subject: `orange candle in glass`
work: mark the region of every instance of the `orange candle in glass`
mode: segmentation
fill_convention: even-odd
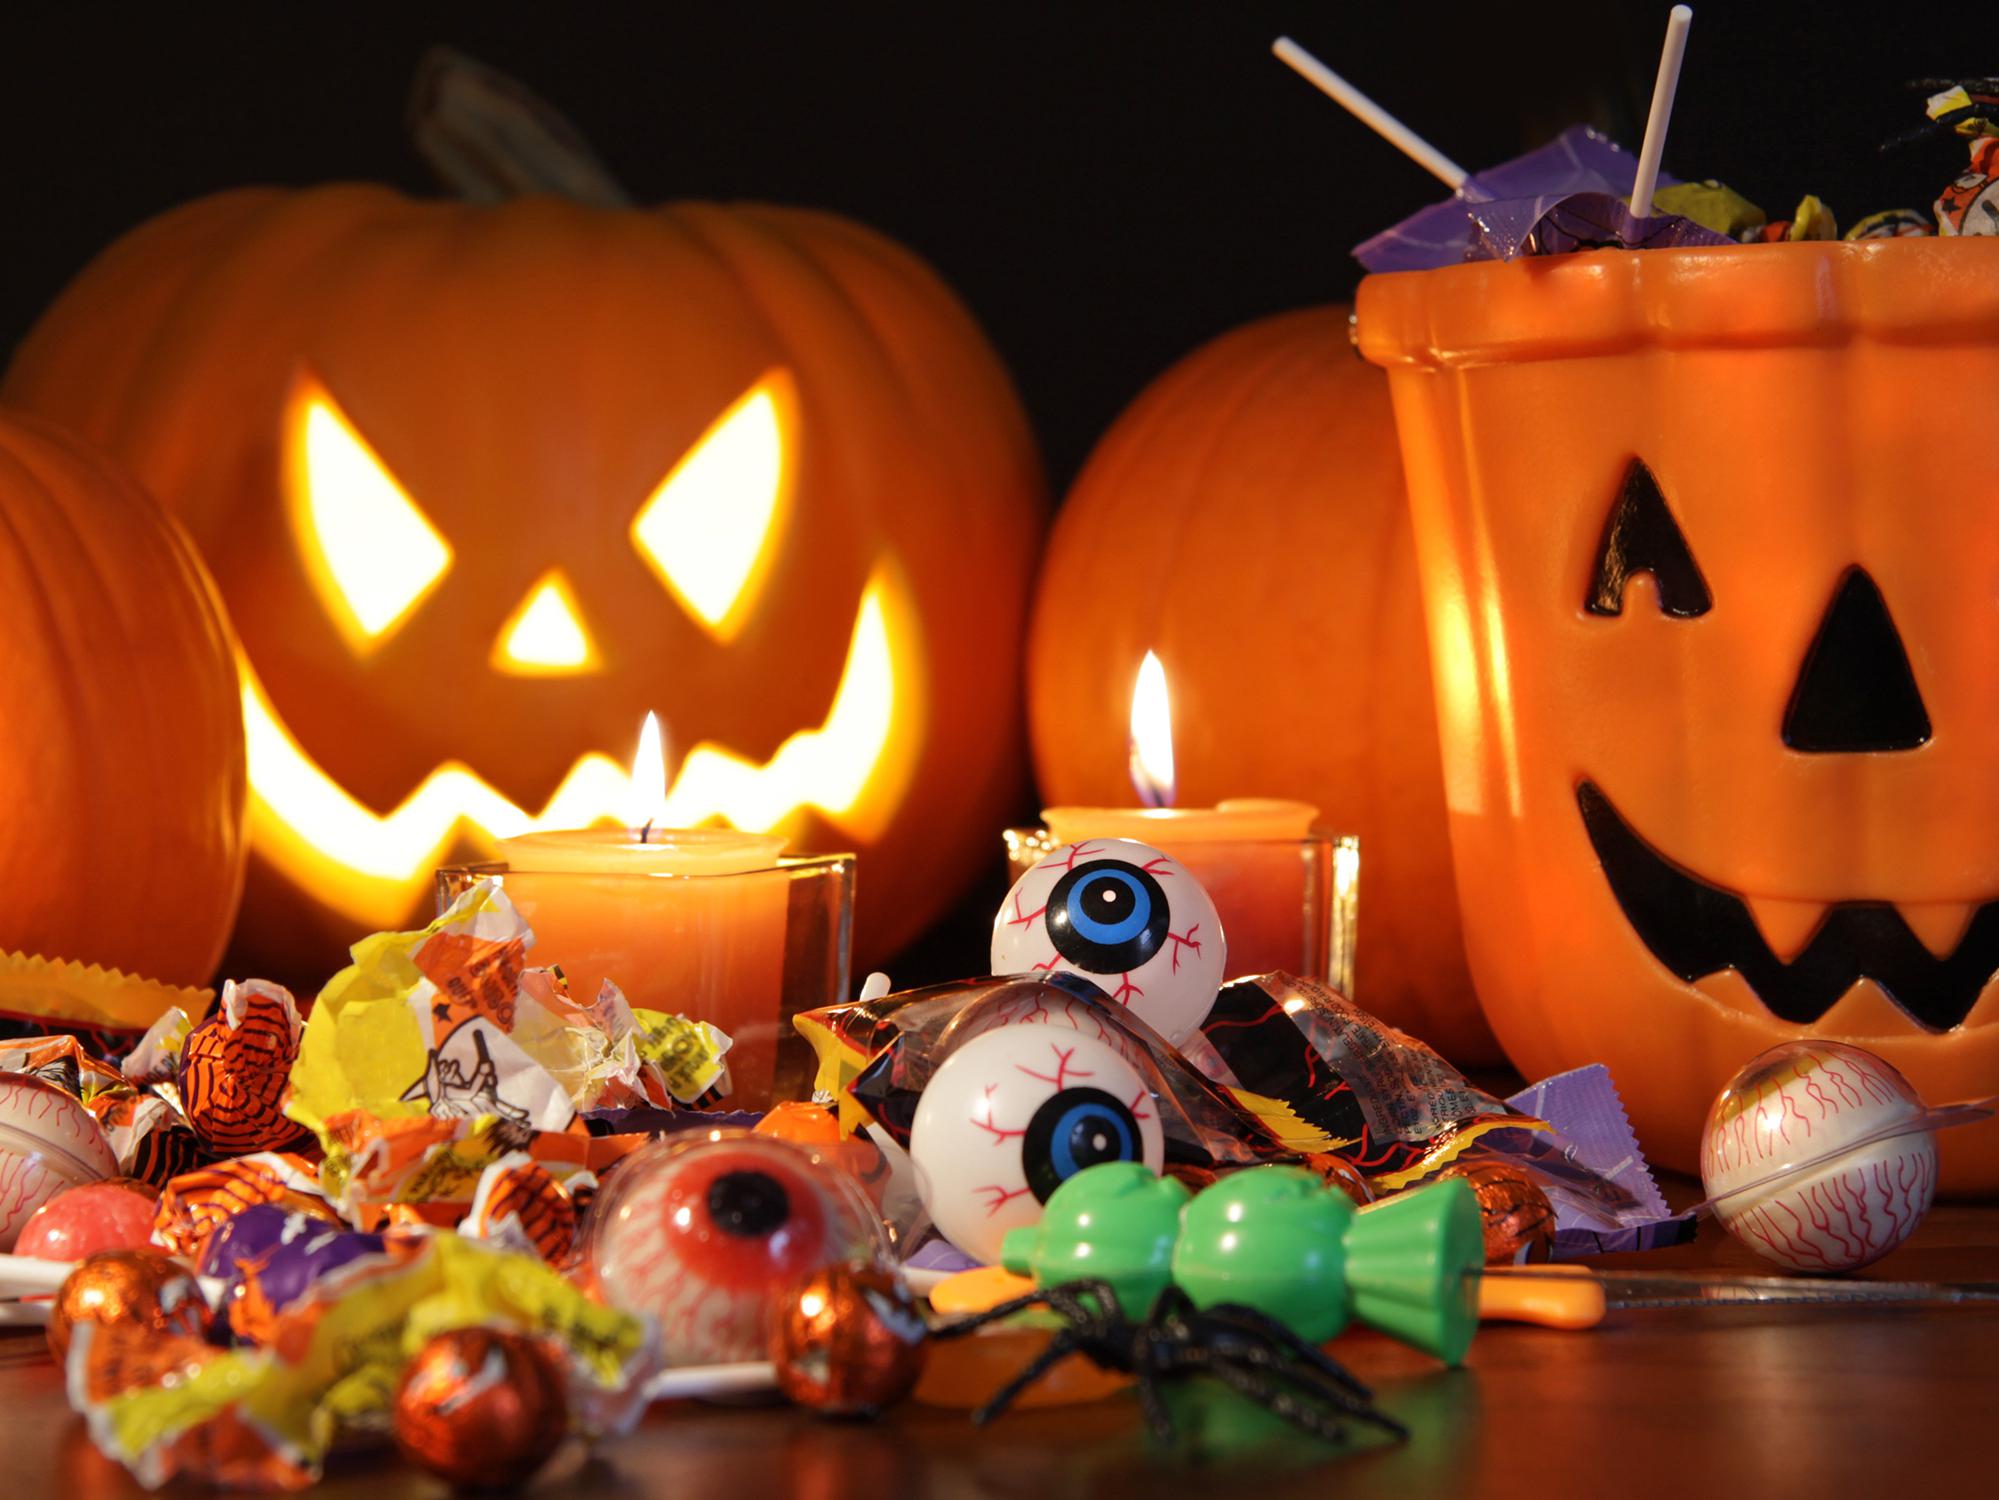
[[[1334,840],[1311,831],[1319,809],[1304,802],[1275,799],[1225,799],[1213,807],[1172,807],[1175,785],[1170,706],[1164,670],[1155,654],[1148,652],[1134,688],[1131,719],[1131,770],[1141,807],[1051,807],[1042,812],[1047,831],[1009,832],[1015,877],[1052,848],[1099,838],[1134,838],[1170,853],[1201,881],[1216,906],[1227,943],[1229,976],[1248,975],[1280,969],[1326,979],[1351,990],[1352,915],[1358,865],[1358,847],[1352,839]]]
[[[716,828],[672,829],[644,823],[637,827],[533,833],[498,841],[505,890],[535,934],[532,962],[561,967],[578,999],[593,998],[606,978],[617,984],[632,1007],[681,1014],[710,1022],[729,1034],[732,1107],[760,1108],[770,1101],[780,1027],[790,872],[778,864],[783,838]],[[664,802],[664,757],[655,720],[649,715],[633,774],[634,786],[659,789],[639,799],[654,806]]]

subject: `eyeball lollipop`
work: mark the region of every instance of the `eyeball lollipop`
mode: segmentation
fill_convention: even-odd
[[[990,965],[995,975],[1064,970],[1088,976],[1177,1047],[1195,1032],[1211,1007],[1225,971],[1226,946],[1216,908],[1204,888],[1177,860],[1155,848],[1131,840],[1101,839],[1063,846],[1028,870],[1014,885],[994,923]]]
[[[1883,1257],[1910,1236],[1931,1205],[1936,1185],[1935,1129],[1990,1114],[1986,1104],[1927,1109],[1903,1076],[1884,1060],[1855,1046],[1808,1038],[1769,1049],[1746,1065],[1716,1099],[1703,1130],[1701,1173],[1709,1207],[1733,1237],[1765,1259],[1791,1270],[1821,1273],[1858,1269]]]
[[[764,1358],[772,1290],[819,1266],[854,1260],[882,1264],[888,1255],[883,1230],[851,1174],[810,1148],[743,1132],[718,1132],[642,1148],[618,1167],[592,1209],[588,1250],[591,1272],[604,1299],[613,1306],[655,1317],[669,1364],[729,1362]]]
[[[1062,1183],[1087,1167],[1109,1161],[1141,1161],[1156,1174],[1164,1167],[1164,1137],[1151,1091],[1112,1037],[1074,1029],[1077,1021],[1064,1011],[1052,1011],[1044,1021],[1001,1026],[965,1041],[943,1061],[922,1092],[910,1131],[910,1155],[923,1201],[939,1230],[967,1255],[997,1264],[1007,1231],[1039,1223],[1044,1203]]]

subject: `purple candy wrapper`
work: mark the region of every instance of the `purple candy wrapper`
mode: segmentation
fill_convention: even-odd
[[[1587,1255],[1661,1248],[1690,1241],[1696,1229],[1692,1214],[1673,1215],[1655,1182],[1608,1070],[1599,1063],[1555,1075],[1508,1097],[1508,1105],[1548,1123],[1561,1136],[1565,1153],[1625,1190],[1642,1208],[1642,1214],[1605,1218],[1589,1201],[1553,1191],[1548,1193],[1557,1218],[1552,1258],[1569,1259]]]
[[[219,1306],[226,1311],[231,1332],[248,1342],[260,1342],[269,1318],[299,1300],[325,1273],[364,1256],[386,1253],[382,1236],[345,1229],[318,1217],[264,1204],[252,1206],[235,1215],[209,1239],[200,1264],[202,1275],[223,1280],[225,1285]]]
[[[1467,177],[1455,196],[1426,208],[1357,246],[1353,254],[1371,272],[1432,269],[1482,259],[1511,259],[1521,254],[1554,253],[1605,245],[1639,248],[1734,243],[1725,236],[1677,215],[1661,215],[1634,220],[1623,200],[1633,187],[1637,158],[1588,127],[1577,124],[1540,148]],[[1676,180],[1661,173],[1659,186],[1673,186]]]

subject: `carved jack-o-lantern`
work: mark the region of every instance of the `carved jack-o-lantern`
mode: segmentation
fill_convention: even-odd
[[[638,212],[535,197],[486,206],[414,201],[380,187],[228,192],[169,212],[113,245],[65,292],[25,344],[8,379],[15,399],[64,418],[123,457],[192,531],[217,577],[242,639],[254,860],[238,958],[298,970],[337,959],[337,942],[420,913],[433,866],[512,832],[622,818],[630,807],[626,763],[644,713],[657,709],[682,748],[666,817],[784,831],[796,845],[858,849],[860,957],[885,953],[949,903],[986,849],[1019,778],[1018,636],[1044,505],[1030,438],[1003,370],[962,307],[919,261],[879,236],[831,215],[768,206],[685,204]]]
[[[1705,1109],[1736,1068],[1774,1043],[1811,1034],[1876,1051],[1935,1103],[1999,1090],[1999,516],[1978,476],[1981,436],[1999,399],[1999,242],[1901,241],[1589,255],[1370,278],[1359,297],[1362,349],[1391,370],[1429,614],[1453,847],[1469,956],[1484,1008],[1509,1056],[1531,1076],[1590,1061],[1609,1062],[1648,1150],[1690,1169]],[[1979,1125],[1939,1141],[1945,1188],[1999,1187],[1999,1129]]]

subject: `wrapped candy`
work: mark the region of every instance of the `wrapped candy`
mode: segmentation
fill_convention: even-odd
[[[1528,253],[1548,254],[1602,245],[1642,248],[1733,243],[1727,235],[1674,212],[1634,219],[1624,199],[1634,185],[1637,159],[1595,131],[1577,124],[1538,149],[1468,176],[1453,197],[1421,210],[1355,248],[1354,255],[1371,272],[1431,269],[1477,259],[1509,259]],[[1671,189],[1676,180],[1661,173],[1660,188]]]
[[[353,945],[353,963],[324,986],[304,1031],[292,1079],[291,1117],[320,1134],[332,1116],[359,1109],[381,1118],[428,1116],[464,1119],[488,1114],[533,1129],[563,1130],[576,1114],[566,1091],[511,1038],[531,934],[494,879],[472,885],[442,916],[418,933],[377,933]]]
[[[1379,1021],[1325,985],[1276,973],[1223,986],[1202,1028],[1180,1052],[1077,975],[964,981],[805,1013],[797,1022],[820,1055],[819,1088],[850,1123],[871,1120],[888,1141],[909,1151],[929,1215],[963,1251],[990,1259],[997,1239],[1038,1219],[1042,1205],[1066,1178],[1105,1160],[1141,1161],[1200,1189],[1228,1170],[1265,1162],[1303,1162],[1357,1200],[1413,1186],[1459,1160],[1503,1159],[1529,1174],[1555,1211],[1559,1255],[1675,1242],[1692,1231],[1670,1216],[1601,1069],[1582,1086],[1556,1091],[1582,1132],[1575,1136],[1479,1090],[1428,1047]],[[939,1131],[915,1132],[926,1115]],[[1013,1040],[984,1040],[1008,1028]]]
[[[1644,1243],[1670,1243],[1692,1231],[1683,1223],[1672,1232],[1658,1227],[1674,1222],[1650,1174],[1606,1072],[1589,1069],[1586,1083],[1551,1094],[1532,1090],[1527,1097],[1562,1099],[1575,1129],[1561,1130],[1545,1115],[1481,1091],[1425,1044],[1376,1018],[1325,984],[1273,973],[1225,985],[1203,1032],[1213,1051],[1204,1068],[1238,1087],[1277,1097],[1336,1143],[1326,1148],[1361,1169],[1376,1190],[1396,1190],[1429,1180],[1454,1163],[1499,1160],[1528,1175],[1555,1210],[1555,1225],[1576,1235],[1558,1242],[1562,1254],[1593,1253],[1610,1248],[1606,1235],[1649,1236]]]
[[[338,1225],[340,1221],[320,1188],[312,1164],[293,1153],[261,1153],[185,1173],[171,1180],[163,1189],[155,1217],[154,1238],[172,1253],[200,1263],[210,1237],[237,1215],[256,1204],[272,1204]]]
[[[258,1204],[237,1213],[208,1238],[199,1263],[203,1275],[222,1282],[218,1305],[235,1337],[252,1344],[267,1343],[276,1333],[279,1315],[305,1295],[321,1276],[355,1259],[385,1254],[388,1247],[382,1236],[351,1231],[341,1225],[272,1204]]]
[[[404,1254],[365,1255],[322,1273],[302,1296],[276,1315],[262,1347],[198,1353],[182,1346],[134,1376],[120,1350],[108,1359],[82,1327],[68,1354],[69,1387],[98,1447],[151,1487],[177,1477],[257,1488],[295,1488],[310,1483],[338,1433],[387,1431],[405,1369],[436,1334],[473,1326],[505,1328],[532,1336],[557,1353],[572,1424],[586,1434],[623,1430],[644,1407],[643,1384],[658,1366],[656,1348],[643,1321],[591,1301],[544,1264],[446,1232],[426,1237]]]
[[[197,1137],[215,1153],[229,1156],[296,1145],[305,1132],[282,1113],[288,1082],[298,1052],[302,1026],[292,994],[281,986],[254,980],[226,982],[219,1006],[207,1020],[189,1030],[179,1048],[178,1086],[182,1107]]]
[[[397,1447],[408,1460],[453,1485],[478,1488],[511,1487],[525,1482],[558,1447],[568,1428],[567,1402],[560,1368],[539,1341],[505,1329],[459,1328],[434,1335],[409,1364],[394,1398],[393,1429]]]
[[[598,1146],[581,1128],[540,1133],[498,1116],[383,1119],[365,1111],[350,1111],[327,1120],[323,1135],[327,1153],[319,1177],[324,1190],[346,1219],[364,1226],[373,1225],[387,1205],[412,1205],[435,1209],[433,1222],[454,1224],[472,1202],[483,1176],[499,1161],[524,1152],[563,1182],[587,1171]]]
[[[1472,1188],[1482,1221],[1485,1263],[1503,1265],[1548,1259],[1554,1243],[1555,1215],[1545,1193],[1527,1170],[1510,1163],[1486,1160],[1453,1164],[1437,1175],[1439,1179],[1460,1178]]]
[[[581,1111],[649,1105],[663,1108],[710,1098],[726,1086],[727,1037],[706,1024],[631,1008],[609,983],[589,1006],[573,1001],[558,973],[526,967],[534,936],[495,879],[468,887],[442,916],[419,932],[375,934],[352,947],[353,963],[323,988],[301,1040],[287,1113],[337,1150],[332,1122],[358,1114],[378,1121],[495,1119],[519,1147],[534,1133],[567,1132]]]
[[[124,1324],[150,1335],[200,1334],[208,1309],[198,1284],[185,1268],[159,1251],[147,1248],[129,1248],[102,1252],[85,1258],[70,1272],[56,1294],[47,1331],[51,1349],[59,1363],[65,1358],[72,1337],[90,1325]]]
[[[573,1193],[595,1190],[596,1178],[588,1173],[573,1174],[567,1181],[558,1181],[546,1166],[519,1151],[490,1164],[481,1176],[459,1232],[520,1252],[535,1255],[557,1267],[567,1262],[577,1237],[578,1213]]]
[[[1682,216],[1731,239],[1756,238],[1766,223],[1766,215],[1760,207],[1718,181],[1710,180],[1661,186],[1653,195],[1654,205],[1664,213]]]
[[[1936,233],[1935,224],[1926,216],[1911,209],[1891,209],[1865,216],[1848,229],[1843,237],[1848,240],[1858,240],[1928,236]]]
[[[769,1353],[780,1389],[793,1402],[830,1415],[855,1416],[875,1412],[908,1396],[923,1371],[926,1325],[908,1289],[893,1271],[863,1262],[836,1264],[811,1270],[773,1292]]]
[[[762,1358],[766,1347],[773,1290],[814,1268],[854,1260],[885,1265],[889,1248],[881,1223],[851,1174],[812,1148],[742,1132],[715,1131],[645,1147],[619,1166],[592,1208],[586,1246],[587,1276],[607,1304],[655,1319],[669,1364],[697,1364]]]
[[[201,1149],[171,1095],[144,1091],[120,1070],[92,1055],[78,1037],[65,1035],[22,1039],[0,1046],[0,1073],[21,1073],[75,1097],[96,1120],[121,1172],[157,1186],[199,1162]],[[175,1007],[169,1014],[184,1024],[185,1015]]]
[[[1969,168],[1941,192],[1935,203],[1937,234],[1946,236],[1999,234],[1999,136],[1981,136],[1971,142]]]

